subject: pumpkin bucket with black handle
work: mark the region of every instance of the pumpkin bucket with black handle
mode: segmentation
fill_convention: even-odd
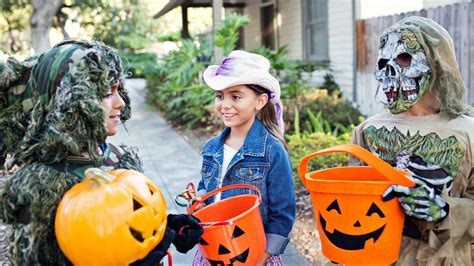
[[[310,193],[321,243],[323,254],[332,261],[348,265],[363,264],[375,264],[386,265],[394,262],[398,259],[404,220],[404,214],[397,200],[382,201],[382,193],[391,185],[395,184],[412,187],[416,184],[408,178],[408,173],[396,169],[368,151],[356,145],[350,144],[344,144],[319,151],[306,156],[300,161],[298,172],[303,184]],[[338,167],[307,172],[308,163],[313,157],[332,153],[343,153],[352,155],[364,162],[368,166],[354,166]]]
[[[266,240],[259,207],[261,203],[261,196],[259,191],[256,187],[246,184],[234,184],[217,189],[205,195],[198,201],[193,204],[188,211],[188,214],[192,214],[201,220],[201,224],[204,228],[204,233],[199,244],[199,247],[204,257],[213,265],[255,265],[263,254],[266,246]],[[257,195],[251,194],[236,195],[213,203],[206,206],[194,212],[199,203],[215,195],[220,192],[237,188],[243,188],[250,189],[257,192]]]

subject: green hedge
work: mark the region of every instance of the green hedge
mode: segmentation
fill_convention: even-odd
[[[152,75],[158,71],[157,56],[155,53],[140,53],[136,54],[119,52],[119,54],[125,66],[127,71],[131,73],[131,78],[145,78]]]
[[[327,89],[320,89],[314,88],[300,92],[295,98],[284,100],[285,113],[284,114],[286,130],[288,134],[295,134],[295,125],[299,125],[299,131],[303,132],[312,133],[315,131],[314,124],[311,119],[313,115],[317,116],[321,115],[322,120],[331,127],[333,135],[339,135],[350,131],[352,126],[358,124],[363,120],[363,116],[358,109],[355,108],[350,101],[340,95],[339,91],[335,91],[329,96]],[[299,119],[299,123],[295,123],[295,119]],[[325,133],[332,133],[326,130]]]
[[[298,175],[298,168],[300,160],[307,155],[323,149],[341,144],[349,143],[351,138],[351,133],[347,133],[336,137],[330,134],[319,132],[310,134],[292,135],[287,135],[288,143],[288,149],[291,160],[295,184],[297,187],[302,185],[301,181]],[[317,156],[309,161],[308,171],[311,171],[345,165],[348,165],[348,156],[341,154],[334,154],[332,155]]]

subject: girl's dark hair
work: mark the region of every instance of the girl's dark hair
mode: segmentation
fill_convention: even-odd
[[[270,100],[271,96],[271,92],[265,88],[261,86],[253,84],[246,84],[246,86],[252,90],[258,95],[267,94],[268,96],[268,101],[264,107],[258,112],[257,117],[261,120],[264,125],[270,132],[273,135],[282,142],[286,149],[286,142],[283,136],[279,129],[278,121],[273,103]]]

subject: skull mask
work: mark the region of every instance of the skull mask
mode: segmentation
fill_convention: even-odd
[[[431,71],[424,51],[417,39],[414,33],[405,30],[388,32],[381,37],[377,68],[375,72],[375,77],[380,83],[387,98],[386,105],[392,113],[399,113],[404,112],[412,108],[423,96],[430,88],[429,82]]]

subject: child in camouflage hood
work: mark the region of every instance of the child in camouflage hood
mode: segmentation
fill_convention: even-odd
[[[409,172],[417,185],[412,188],[395,185],[388,188],[383,195],[384,200],[397,198],[406,215],[401,252],[397,265],[472,265],[471,256],[471,244],[474,239],[474,118],[470,116],[471,108],[465,104],[465,89],[456,60],[452,40],[447,31],[435,22],[429,19],[418,17],[408,17],[385,30],[380,39],[379,55],[375,75],[386,97],[386,111],[370,118],[356,128],[353,138],[353,142],[367,149],[395,167]]]
[[[8,256],[13,265],[65,265],[70,264],[59,249],[54,232],[54,221],[57,207],[64,193],[84,178],[84,170],[90,167],[100,167],[108,170],[120,168],[136,170],[142,172],[141,162],[134,150],[123,145],[119,148],[105,142],[107,136],[115,135],[119,122],[130,118],[130,108],[128,95],[124,87],[124,77],[121,60],[115,50],[102,44],[73,41],[65,41],[39,56],[30,58],[22,63],[11,57],[4,63],[0,63],[0,131],[2,135],[0,139],[0,162],[9,170],[14,164],[19,166],[5,183],[0,195],[0,219],[11,226],[12,231],[8,240]],[[145,259],[136,262],[137,265],[159,260],[164,256],[172,240],[180,251],[185,252],[195,244],[199,238],[186,241],[175,235],[176,225],[190,224],[199,236],[202,231],[194,217],[182,215],[169,215],[167,228],[164,239]]]

